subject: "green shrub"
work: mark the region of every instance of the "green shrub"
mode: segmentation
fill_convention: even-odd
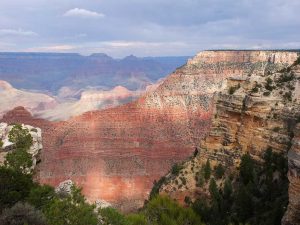
[[[294,73],[282,73],[278,79],[277,82],[279,83],[283,83],[291,81],[295,79],[295,77]]]
[[[31,154],[27,152],[27,150],[20,148],[18,148],[8,153],[5,157],[4,165],[13,169],[19,171],[23,173],[32,173],[31,168],[33,164],[32,156]]]
[[[292,101],[292,92],[290,91],[288,92],[286,92],[283,96],[284,99],[290,101]]]
[[[46,209],[53,199],[56,198],[56,194],[53,187],[51,187],[47,185],[35,185],[30,191],[30,192],[26,200],[27,201],[32,205],[40,209]]]
[[[22,125],[18,124],[16,125],[14,125],[14,126],[9,133],[9,141],[15,144],[16,148],[21,148],[27,150],[31,147],[33,140],[31,135],[30,134],[28,129],[26,128],[24,128],[23,130]]]
[[[222,164],[219,163],[216,167],[214,173],[215,173],[215,177],[218,179],[221,179],[223,176],[225,172],[225,169]]]
[[[148,220],[150,225],[154,224],[163,225],[181,225],[185,224],[194,225],[202,225],[201,218],[190,208],[185,208],[181,206],[176,202],[165,196],[157,196],[148,203],[142,211],[142,212]]]
[[[32,187],[34,186],[31,176],[26,174],[21,173],[19,170],[15,170],[11,168],[7,168],[0,165],[0,211],[4,208],[12,207],[15,204],[20,201],[24,201],[28,196]]]
[[[45,207],[43,211],[46,217],[48,225],[98,225],[98,220],[97,215],[94,210],[96,207],[85,202],[85,199],[81,193],[81,189],[80,189],[72,185],[71,190],[72,191],[70,195],[63,199],[55,198]]]
[[[206,181],[210,178],[211,174],[211,169],[210,162],[207,158],[206,164],[203,166],[202,167],[203,174],[204,178]]]
[[[190,205],[192,202],[191,198],[189,196],[185,196],[184,201],[187,205]]]
[[[228,91],[229,94],[232,95],[240,88],[240,84],[238,84],[238,85],[230,87]]]
[[[159,195],[159,190],[161,187],[166,181],[166,177],[164,176],[162,177],[157,181],[156,180],[154,181],[152,189],[150,193],[149,198],[150,200],[156,196],[158,193]],[[177,180],[177,184],[178,183],[177,179],[176,181],[175,179],[175,184]]]
[[[252,88],[251,92],[254,93],[258,93],[259,90],[257,86],[256,86]]]
[[[171,170],[171,174],[175,176],[179,175],[179,173],[182,169],[183,168],[182,165],[178,164],[174,164]]]
[[[104,209],[100,209],[99,212],[101,216],[103,221],[103,225],[127,225],[129,224],[125,216],[119,213],[116,209],[112,208],[102,208]],[[135,221],[133,217],[130,217],[131,220]]]
[[[276,87],[272,86],[273,81],[269,76],[266,80],[265,88],[269,91],[271,91]]]

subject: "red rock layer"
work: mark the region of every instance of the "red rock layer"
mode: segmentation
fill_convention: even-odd
[[[42,120],[33,119],[19,108],[4,117],[4,121],[24,122],[44,128],[42,162],[39,169],[38,176],[39,182],[55,185],[66,179],[71,179],[84,188],[83,192],[89,200],[104,199],[125,211],[129,211],[141,206],[148,195],[154,180],[167,173],[173,163],[187,158],[198,144],[209,128],[212,108],[211,99],[214,92],[222,88],[227,77],[234,75],[246,75],[254,71],[264,72],[264,66],[269,65],[274,57],[286,58],[284,63],[288,63],[291,58],[297,59],[297,54],[283,52],[264,52],[263,56],[256,58],[251,55],[261,52],[239,51],[236,57],[226,57],[226,53],[234,56],[234,52],[208,51],[198,55],[185,66],[179,69],[171,75],[154,91],[145,95],[134,102],[114,108],[101,111],[89,112],[64,122],[52,123]]]

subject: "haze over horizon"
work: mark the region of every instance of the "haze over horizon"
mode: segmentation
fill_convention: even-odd
[[[0,51],[19,52],[75,52],[84,55],[88,55],[93,53],[102,52],[117,58],[133,54],[140,57],[147,56],[163,56],[194,55],[198,52],[205,49],[291,49],[300,48],[299,34],[300,16],[298,12],[300,1],[294,0],[287,1],[281,0],[267,0],[263,2],[256,0],[233,1],[229,0],[197,1],[193,0],[175,1],[167,0],[161,1],[155,0],[150,2],[145,0],[113,1],[49,0],[2,0],[0,7]]]

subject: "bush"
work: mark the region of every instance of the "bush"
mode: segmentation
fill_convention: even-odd
[[[294,73],[290,72],[292,73],[285,73],[281,74],[277,81],[279,83],[283,83],[291,81],[295,79],[295,77]]]
[[[238,85],[230,87],[228,91],[229,94],[232,95],[240,88],[240,84],[238,84]]]
[[[222,164],[219,163],[216,167],[214,173],[215,171],[215,176],[217,179],[221,179],[223,176],[225,172],[225,169]]]
[[[30,134],[28,129],[27,128],[23,129],[22,126],[23,125],[17,124],[16,123],[9,133],[9,141],[15,144],[16,148],[21,148],[27,150],[31,147],[33,140],[31,135]]]
[[[0,150],[3,146],[3,142],[0,138]]]
[[[253,93],[257,93],[259,90],[257,86],[256,86],[252,88],[251,92]]]
[[[268,96],[272,93],[268,91],[266,92],[264,92],[263,94],[264,96]]]
[[[150,193],[149,198],[150,200],[156,196],[158,193],[159,195],[159,190],[164,183],[165,183],[166,179],[166,178],[164,175],[163,178],[162,176],[158,182],[156,180],[154,181],[152,189]],[[175,182],[175,184],[177,180],[177,184],[178,183],[177,179]]]
[[[210,162],[211,161],[207,160],[205,165],[203,166],[203,170],[202,168],[204,178],[206,181],[210,178],[211,174],[211,169]]]
[[[286,92],[283,96],[284,99],[290,101],[292,101],[292,92],[290,91],[288,92]]]
[[[102,224],[105,225],[127,225],[129,224],[125,216],[119,213],[116,209],[112,208],[102,208],[104,209],[100,209],[99,212],[102,218],[103,222]],[[136,217],[135,218],[131,217],[129,218],[134,221],[135,221]]]
[[[17,203],[10,209],[5,209],[0,217],[0,224],[3,225],[46,225],[46,220],[43,214],[38,210],[37,210],[32,206],[27,203],[19,203],[21,202]]]
[[[33,164],[32,157],[32,155],[22,148],[17,148],[19,149],[14,150],[6,155],[4,165],[11,168],[15,170],[17,170],[23,173],[32,173],[31,168]]]
[[[272,86],[273,81],[269,76],[266,80],[265,88],[269,91],[271,91],[276,87]]]
[[[36,207],[36,208],[43,209],[47,208],[47,207],[56,196],[56,194],[53,187],[51,187],[47,185],[35,185],[30,191],[29,195],[26,200],[32,205]]]
[[[70,195],[63,199],[54,198],[43,210],[47,219],[48,225],[98,225],[98,220],[97,215],[94,210],[96,206],[86,203],[84,198],[82,194],[81,195],[81,190],[74,186],[70,189],[72,190],[71,195]]]
[[[6,168],[2,166],[0,169],[0,210],[4,208],[12,207],[15,204],[20,201],[24,201],[26,199],[29,194],[31,189],[34,185],[32,179],[33,178],[29,175],[24,174],[19,171],[14,170],[10,168]]]
[[[179,175],[179,173],[182,169],[183,168],[182,165],[176,164],[174,164],[171,170],[171,174],[175,176]]]
[[[254,180],[255,167],[254,162],[252,158],[248,152],[247,154],[243,155],[241,159],[240,168],[240,177],[243,183],[246,185],[250,182],[253,182]]]
[[[190,208],[185,208],[181,206],[176,202],[165,196],[158,196],[153,199],[147,204],[142,212],[148,220],[149,224],[170,225],[181,225],[185,224],[194,225],[202,225],[201,218]]]

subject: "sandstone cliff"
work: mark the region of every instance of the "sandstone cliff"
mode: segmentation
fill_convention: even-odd
[[[197,184],[197,174],[204,163],[209,159],[213,167],[220,162],[226,168],[234,172],[238,166],[242,155],[248,152],[256,160],[261,161],[263,155],[268,148],[272,148],[273,151],[288,154],[289,164],[289,178],[290,182],[289,195],[289,206],[286,214],[283,220],[283,224],[299,224],[300,207],[299,158],[299,130],[300,114],[300,97],[299,93],[300,75],[300,66],[295,63],[283,70],[273,66],[271,62],[267,63],[262,71],[254,71],[251,73],[238,76],[233,76],[228,78],[226,88],[216,95],[214,103],[214,110],[211,129],[206,137],[198,143],[198,152],[197,156],[183,163],[182,168],[178,175],[170,173],[166,176],[166,180],[160,188],[160,193],[165,193],[182,202],[184,201],[185,196],[189,196],[192,200],[204,195],[209,195],[208,190],[208,184],[200,188]],[[219,181],[217,185],[222,186],[224,181]],[[276,58],[282,62],[281,55]],[[265,54],[263,51],[260,56]]]
[[[104,200],[126,211],[134,209],[141,206],[148,195],[154,181],[166,173],[174,163],[185,159],[190,156],[210,127],[211,116],[213,111],[212,100],[214,93],[225,88],[229,77],[239,77],[231,82],[241,83],[254,74],[259,77],[281,69],[293,63],[297,57],[297,53],[293,52],[255,51],[206,51],[199,54],[185,65],[174,72],[155,90],[143,96],[134,102],[108,110],[89,112],[64,122],[54,123],[33,118],[20,107],[4,116],[3,121],[25,121],[30,124],[37,125],[43,129],[43,141],[44,149],[38,175],[40,182],[50,184],[54,186],[65,180],[71,179],[83,188],[83,192],[90,201]],[[220,102],[224,101],[224,115],[219,118],[220,123],[230,117],[233,122],[223,129],[214,120],[212,133],[208,138],[217,139],[210,145],[202,148],[201,154],[216,157],[209,152],[219,149],[218,139],[223,139],[225,132],[221,131],[232,127],[231,136],[226,137],[228,147],[218,153],[225,159],[232,163],[242,151],[250,150],[254,152],[262,148],[264,144],[260,143],[260,148],[251,147],[251,142],[245,140],[242,148],[231,153],[236,157],[227,157],[224,151],[229,151],[235,144],[234,136],[240,126],[238,121],[241,115],[245,93],[231,96],[220,95]],[[246,127],[255,126],[260,123],[268,123],[260,117],[266,116],[270,107],[265,103],[270,101],[276,104],[276,100],[270,97],[262,99],[251,97],[247,103],[249,113],[244,115],[252,119],[241,131],[241,138],[249,135]],[[270,140],[274,134],[270,131],[264,133],[258,129],[254,135],[269,135]],[[281,150],[286,136],[282,133],[283,143],[274,142],[274,146]],[[265,105],[265,115],[257,108],[261,105]],[[285,126],[279,122],[277,126],[281,126]],[[259,110],[254,115],[255,109]]]

